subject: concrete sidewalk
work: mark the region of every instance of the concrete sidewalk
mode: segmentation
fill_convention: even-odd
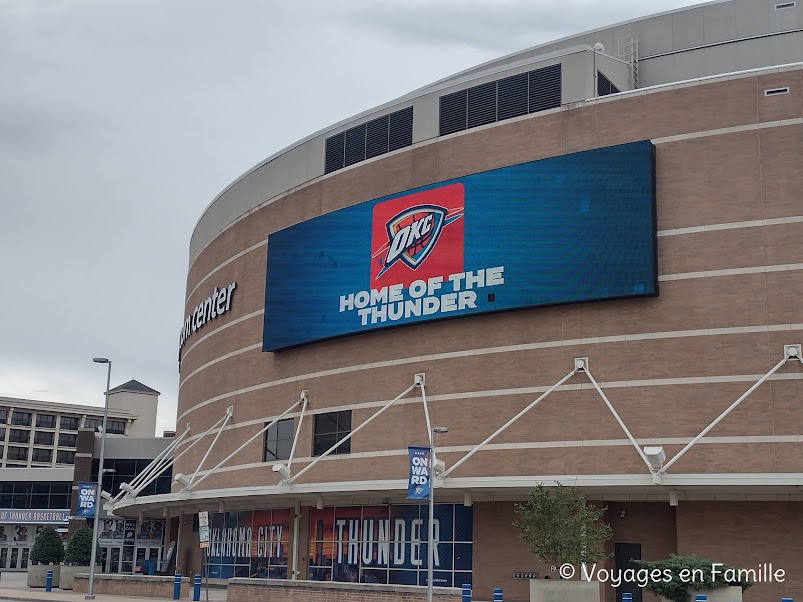
[[[55,588],[50,592],[46,592],[43,588],[27,588],[27,572],[3,572],[0,576],[0,600],[11,601],[84,602],[85,593],[75,593],[69,590],[62,590]],[[141,597],[134,597],[104,594],[96,594],[95,600],[99,602],[155,602],[165,598]],[[223,589],[209,589],[209,602],[221,602],[227,600],[227,591]],[[201,593],[201,601],[206,602],[206,592],[202,586]],[[191,595],[181,600],[192,600]]]

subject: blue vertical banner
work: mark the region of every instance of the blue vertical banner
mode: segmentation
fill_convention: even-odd
[[[412,447],[408,447],[410,468],[409,473],[407,499],[424,500],[429,499],[430,491],[430,479],[429,470],[431,449],[428,447]]]
[[[78,500],[76,512],[76,517],[83,518],[91,518],[95,516],[95,507],[97,496],[97,483],[93,482],[78,482]]]

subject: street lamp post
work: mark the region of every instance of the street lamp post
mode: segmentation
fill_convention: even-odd
[[[429,503],[428,538],[428,558],[427,565],[428,577],[427,602],[432,602],[433,598],[433,575],[434,553],[434,500],[435,478],[434,470],[435,468],[435,456],[434,433],[448,433],[448,427],[434,427],[430,429],[429,438],[430,447],[431,451],[429,455],[429,476],[430,480]]]
[[[98,542],[98,534],[100,519],[100,506],[102,502],[102,496],[101,496],[107,425],[111,368],[112,362],[106,358],[93,358],[93,362],[103,364],[107,364],[107,380],[102,431],[101,436],[101,446],[99,460],[97,488],[96,489],[94,506],[93,542],[91,554],[89,578],[87,592],[84,600],[94,600],[95,596],[93,592],[96,563],[97,548]]]
[[[596,65],[596,58],[598,52],[604,52],[604,46],[601,42],[596,42],[593,47],[593,85],[594,87],[593,91],[592,98],[596,98],[598,95],[598,90],[599,86],[598,81],[598,73]]]

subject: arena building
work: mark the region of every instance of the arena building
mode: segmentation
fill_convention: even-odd
[[[427,446],[435,426],[449,429],[433,438],[445,470],[436,481],[435,585],[473,584],[477,599],[490,599],[492,587],[504,587],[506,600],[527,600],[527,573],[558,576],[529,553],[513,525],[514,507],[537,483],[574,485],[605,506],[613,532],[608,569],[692,552],[746,568],[768,563],[787,572],[783,582],[760,583],[745,593],[746,601],[803,597],[803,394],[801,365],[803,276],[803,6],[794,0],[726,0],[662,13],[539,45],[461,72],[307,137],[249,170],[218,195],[201,216],[190,243],[185,320],[180,326],[179,444],[173,493],[118,501],[117,515],[172,516],[181,528],[178,562],[182,572],[201,570],[197,511],[211,512],[207,570],[211,575],[425,585],[427,507],[407,500],[408,446]],[[605,586],[603,599],[610,601],[639,588]]]

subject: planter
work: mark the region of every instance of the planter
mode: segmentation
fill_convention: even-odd
[[[59,588],[61,565],[28,565],[27,582],[28,587],[37,588],[46,588],[46,578],[48,569],[53,571],[52,588]]]
[[[738,586],[733,586],[731,587],[721,588],[713,590],[700,590],[690,589],[688,590],[691,596],[691,600],[694,601],[696,594],[705,594],[707,597],[707,602],[742,602],[742,588]],[[665,598],[661,597],[661,602],[667,602]]]
[[[65,590],[72,590],[76,573],[89,573],[91,567],[87,566],[61,566],[60,589]]]
[[[597,581],[543,580],[530,580],[530,602],[600,602],[600,585]]]

